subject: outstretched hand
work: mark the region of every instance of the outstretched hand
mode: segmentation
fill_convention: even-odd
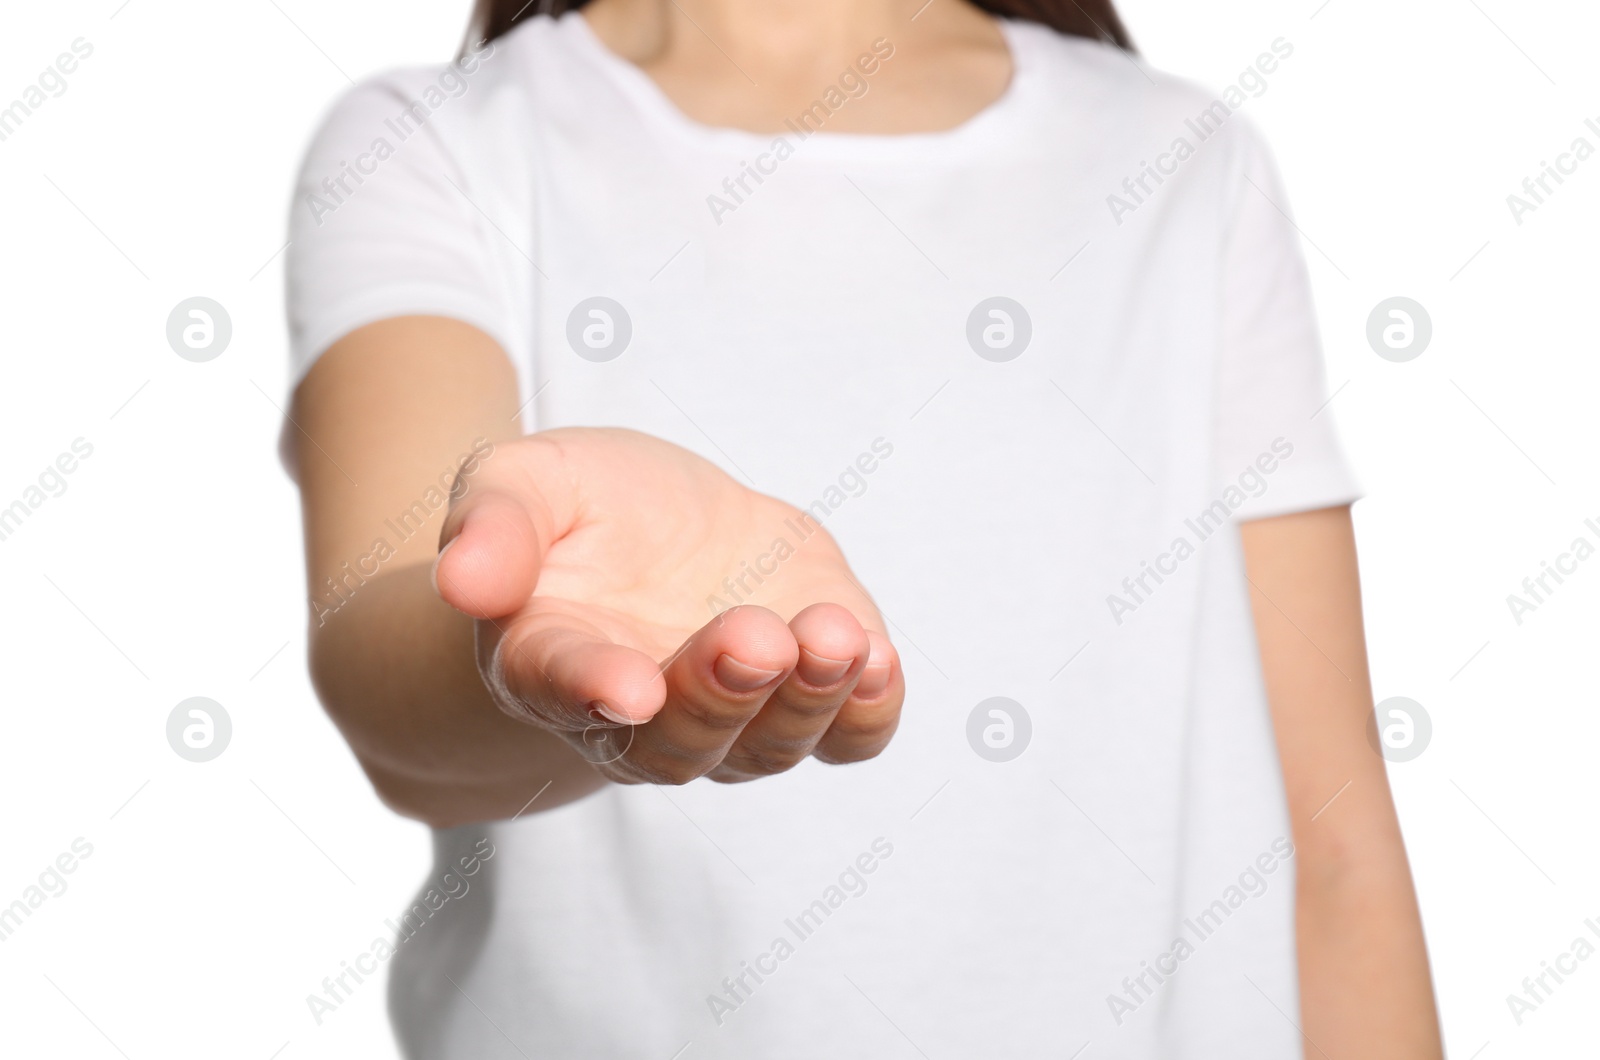
[[[619,429],[560,429],[535,434],[497,448],[492,462],[481,465],[445,522],[434,577],[442,599],[478,621],[478,668],[499,706],[514,717],[561,735],[606,776],[618,782],[682,784],[701,776],[732,783],[788,770],[810,755],[834,764],[864,760],[881,753],[894,733],[904,695],[904,676],[879,614],[826,530],[793,507],[745,488],[718,468],[686,450],[645,434]],[[743,602],[717,614],[735,590]]]

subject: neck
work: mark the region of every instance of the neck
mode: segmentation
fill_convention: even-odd
[[[612,40],[629,59],[644,65],[679,47],[725,51],[732,60],[744,59],[757,64],[769,56],[776,59],[797,54],[833,54],[853,52],[877,37],[907,32],[923,0],[599,0],[585,9],[592,22],[613,29]],[[948,0],[937,0],[917,18],[918,22],[935,14],[933,8],[955,6]]]
[[[830,126],[841,131],[920,131],[955,126],[1001,93],[1010,73],[1010,58],[995,22],[966,0],[594,0],[582,8],[582,16],[609,49],[643,69],[681,109],[703,123],[764,131],[781,129],[783,117],[809,107],[818,94],[867,53],[887,50],[895,59],[873,76],[871,95],[835,118]]]

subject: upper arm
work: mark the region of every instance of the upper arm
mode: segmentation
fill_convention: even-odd
[[[471,197],[482,193],[458,157],[460,132],[444,113],[377,155],[373,138],[437,70],[409,70],[373,78],[348,91],[330,110],[307,148],[295,188],[286,261],[287,312],[296,390],[285,434],[285,454],[303,492],[308,563],[313,601],[337,605],[340,585],[352,591],[378,567],[387,570],[432,559],[453,475],[487,445],[521,433],[516,411],[519,382],[505,351],[513,328],[493,239]]]
[[[1219,339],[1215,372],[1214,462],[1212,469],[1217,491],[1237,485],[1245,494],[1237,505],[1229,501],[1237,520],[1251,520],[1348,504],[1360,495],[1344,456],[1331,409],[1311,286],[1297,229],[1289,218],[1287,200],[1269,150],[1246,120],[1232,129],[1236,145],[1220,262]]]
[[[1248,495],[1237,509],[1258,644],[1296,837],[1332,838],[1333,828],[1307,829],[1314,816],[1320,825],[1335,820],[1329,799],[1343,811],[1381,788],[1387,799],[1381,761],[1366,744],[1365,725],[1371,707],[1350,503],[1358,494],[1331,421],[1309,276],[1271,153],[1247,122],[1236,128],[1235,170],[1222,259],[1222,331],[1218,362],[1214,472],[1219,482],[1237,482]]]
[[[1348,505],[1259,519],[1240,524],[1264,680],[1282,765],[1295,841],[1311,861],[1324,854],[1341,861],[1360,850],[1399,849],[1375,840],[1399,838],[1383,758],[1367,739],[1372,707],[1355,543]]]

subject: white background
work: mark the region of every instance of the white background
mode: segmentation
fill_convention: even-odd
[[[381,808],[312,696],[304,671],[306,613],[296,496],[274,452],[285,373],[281,258],[291,176],[316,117],[347,83],[388,65],[448,59],[459,39],[467,3],[412,0],[104,0],[8,5],[0,34],[0,107],[81,36],[95,53],[0,149],[0,308],[7,359],[0,399],[0,508],[12,502],[80,436],[94,452],[0,549],[5,693],[0,907],[11,903],[79,836],[94,852],[0,949],[0,1051],[14,1056],[299,1058],[392,1056],[381,982],[371,980],[319,1027],[305,1005],[413,894],[428,866],[426,832]],[[1594,1055],[1600,957],[1588,961],[1518,1027],[1504,999],[1600,919],[1594,768],[1600,745],[1595,699],[1600,558],[1587,563],[1518,626],[1505,599],[1600,518],[1595,460],[1597,157],[1518,226],[1505,198],[1582,134],[1600,148],[1600,94],[1592,51],[1600,16],[1590,3],[1498,0],[1123,0],[1124,17],[1151,62],[1220,89],[1281,35],[1296,49],[1248,110],[1274,142],[1307,239],[1338,416],[1369,497],[1356,506],[1377,697],[1412,696],[1432,715],[1433,741],[1417,760],[1390,766],[1421,895],[1450,1052],[1463,1060]],[[234,340],[220,359],[199,365],[176,357],[164,337],[168,311],[193,294],[218,299],[233,317]],[[1420,300],[1434,319],[1433,345],[1409,364],[1380,360],[1364,340],[1368,312],[1393,294]],[[167,714],[191,695],[217,699],[233,718],[233,741],[215,762],[188,763],[166,744]]]

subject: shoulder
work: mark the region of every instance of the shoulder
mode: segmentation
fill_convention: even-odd
[[[497,40],[470,44],[454,61],[394,68],[371,75],[347,89],[328,106],[317,125],[308,153],[312,156],[334,154],[353,156],[385,145],[392,147],[419,135],[439,147],[450,140],[453,128],[480,127],[486,123],[513,121],[530,106],[532,82],[526,75],[539,53],[551,50],[554,22],[549,18],[533,18]]]
[[[1088,121],[1108,139],[1157,146],[1184,138],[1197,148],[1200,141],[1215,139],[1229,146],[1221,153],[1233,161],[1259,148],[1259,135],[1247,115],[1240,113],[1250,100],[1266,93],[1284,63],[1294,54],[1294,45],[1283,37],[1278,39],[1231,83],[1215,87],[1163,71],[1111,43],[1064,34],[1036,22],[1011,22],[1011,36],[1021,52],[1018,62],[1028,64],[1028,74],[1043,85],[1043,97],[1055,100],[1061,120]]]

